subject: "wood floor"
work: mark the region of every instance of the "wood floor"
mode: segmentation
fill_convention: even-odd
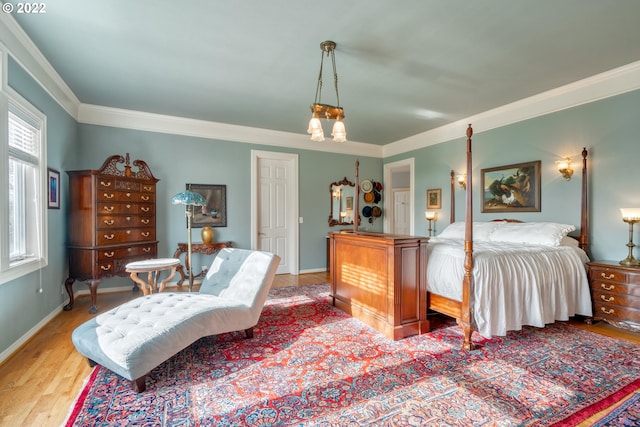
[[[89,295],[76,298],[73,310],[60,313],[53,319],[26,344],[0,366],[0,427],[32,426],[37,427],[60,426],[65,419],[70,408],[91,370],[85,359],[77,353],[70,339],[71,333],[77,326],[92,317],[88,312],[90,301]],[[296,276],[286,275],[277,276],[273,286],[278,287],[326,282],[330,280],[326,273],[315,273]],[[577,322],[573,323],[588,330],[640,343],[640,334],[623,331],[602,323],[590,326]],[[98,298],[99,311],[103,312],[140,294],[135,292],[101,293]]]

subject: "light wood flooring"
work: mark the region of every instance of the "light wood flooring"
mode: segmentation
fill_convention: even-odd
[[[0,366],[0,427],[32,426],[37,427],[60,426],[65,419],[70,408],[91,370],[85,358],[78,354],[70,339],[71,333],[77,326],[92,317],[88,312],[90,301],[90,296],[78,296],[75,301],[74,308],[70,311],[60,313],[20,349]],[[273,287],[279,287],[327,282],[329,278],[326,273],[315,273],[295,276],[287,275],[277,275]],[[103,312],[139,295],[137,292],[99,293],[98,300],[99,311]],[[602,323],[589,326],[575,322],[580,327],[603,334],[640,343],[640,334],[623,331]]]

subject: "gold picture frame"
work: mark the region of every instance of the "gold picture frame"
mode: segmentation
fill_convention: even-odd
[[[442,197],[442,191],[439,187],[438,189],[427,189],[426,196],[426,201],[427,209],[441,209]]]
[[[482,213],[497,212],[541,212],[541,161],[534,161],[484,169],[481,170],[482,190]]]

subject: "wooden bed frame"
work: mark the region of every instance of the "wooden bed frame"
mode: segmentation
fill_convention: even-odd
[[[462,286],[462,302],[431,293],[428,294],[428,309],[456,318],[458,324],[463,328],[464,336],[463,349],[470,350],[475,348],[471,338],[474,327],[473,308],[473,277],[472,273],[474,265],[473,252],[473,232],[472,175],[473,171],[472,156],[472,140],[473,130],[470,123],[466,132],[467,140],[466,163],[466,175],[467,179],[466,194],[465,232],[464,249],[465,254],[464,263],[464,276]],[[588,214],[587,191],[587,150],[583,147],[582,156],[582,181],[581,204],[581,217],[580,234],[578,238],[579,245],[589,256],[588,245]],[[455,223],[454,171],[451,171],[451,207],[450,222]]]

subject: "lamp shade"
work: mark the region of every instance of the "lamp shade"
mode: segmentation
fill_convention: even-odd
[[[433,211],[425,211],[425,217],[427,220],[431,220],[435,219],[435,212]]]
[[[172,197],[172,204],[176,205],[179,204],[185,205],[206,206],[206,200],[201,194],[190,191],[185,191],[179,193]]]
[[[623,220],[629,220],[636,221],[640,220],[640,208],[621,208],[621,213]]]

